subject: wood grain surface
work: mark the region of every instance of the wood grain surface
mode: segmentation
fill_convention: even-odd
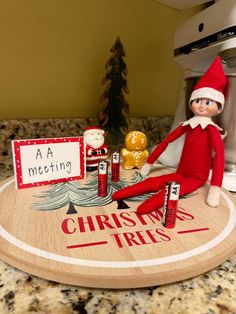
[[[47,190],[48,186],[16,190],[14,184],[15,179],[11,178],[0,183],[0,258],[15,267],[35,275],[48,279],[60,282],[92,287],[109,288],[132,288],[163,284],[177,281],[192,277],[212,269],[230,257],[236,251],[236,219],[235,198],[223,189],[219,207],[213,208],[206,205],[205,200],[209,186],[205,185],[189,197],[179,200],[176,225],[174,229],[164,228],[161,221],[162,210],[141,216],[136,214],[137,202],[126,202],[131,208],[121,210],[117,208],[117,201],[103,207],[76,207],[77,214],[67,215],[68,206],[56,210],[46,211],[40,211],[32,208],[36,196]],[[169,169],[155,169],[150,175],[158,175],[170,171]],[[130,176],[133,172],[122,170],[121,176]]]

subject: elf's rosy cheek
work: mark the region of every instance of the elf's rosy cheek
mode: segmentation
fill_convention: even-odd
[[[217,106],[216,104],[212,104],[212,105],[207,107],[207,112],[209,116],[213,116],[216,115],[220,113],[220,111]]]

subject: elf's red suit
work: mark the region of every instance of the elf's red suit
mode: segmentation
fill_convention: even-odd
[[[186,137],[179,165],[175,173],[149,178],[137,184],[125,188],[113,194],[113,200],[129,198],[138,195],[153,192],[158,192],[142,203],[136,210],[141,214],[149,212],[162,207],[164,203],[165,186],[168,181],[177,181],[180,185],[180,196],[190,193],[203,185],[207,180],[212,165],[212,173],[211,184],[206,201],[209,206],[215,207],[219,205],[220,191],[224,170],[224,147],[219,130],[220,128],[212,122],[211,117],[219,114],[223,109],[225,101],[225,95],[227,87],[227,78],[224,73],[220,57],[218,55],[202,78],[197,83],[190,97],[190,107],[195,116],[191,119],[183,123],[176,129],[168,135],[166,139],[158,145],[149,157],[146,164],[143,168],[147,166],[143,173],[150,169],[150,165],[157,159],[166,148],[168,144],[172,142],[185,133]],[[215,154],[213,159],[213,150]]]
[[[212,122],[211,118],[203,117],[195,117],[178,126],[179,127],[169,134],[165,140],[157,146],[147,160],[147,163],[152,164],[160,155],[166,149],[167,145],[186,133],[186,137],[179,165],[175,173],[163,175],[158,177],[151,177],[141,182],[118,191],[113,194],[113,200],[129,198],[137,195],[160,191],[142,203],[137,210],[140,214],[146,213],[162,207],[164,203],[165,186],[168,181],[177,181],[180,185],[180,196],[190,193],[205,184],[208,178],[210,169],[212,163],[212,174],[211,185],[221,187],[224,170],[224,145],[217,125]],[[214,149],[215,155],[212,160],[212,153]]]

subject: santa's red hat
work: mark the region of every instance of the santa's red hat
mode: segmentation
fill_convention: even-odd
[[[222,107],[223,108],[225,101],[225,95],[227,87],[227,78],[225,75],[220,57],[218,55],[203,76],[198,82],[194,88],[194,90],[191,95],[190,98],[190,102],[196,99],[201,98],[207,98],[215,101],[221,103]]]
[[[90,127],[86,127],[83,133],[84,137],[87,133],[88,134],[95,132],[101,133],[103,134],[105,133],[104,130],[103,131],[100,127],[96,126],[88,126]]]

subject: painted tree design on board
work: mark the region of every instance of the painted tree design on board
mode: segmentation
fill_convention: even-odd
[[[126,180],[121,180],[118,182],[113,182],[111,179],[111,174],[108,175],[108,193],[106,197],[98,197],[98,183],[97,174],[91,174],[91,178],[87,183],[83,184],[78,181],[68,181],[51,185],[50,185],[48,190],[44,191],[39,195],[35,195],[36,199],[37,198],[41,200],[32,204],[32,208],[36,210],[45,211],[57,210],[65,206],[68,206],[67,214],[73,214],[78,213],[74,206],[85,207],[92,207],[103,206],[107,205],[112,202],[112,194],[117,191],[131,184],[137,183],[143,180],[144,177],[138,172],[135,172],[132,177],[130,181]],[[145,194],[127,200],[130,201],[134,201],[138,202],[143,201],[152,194]],[[122,201],[118,203],[118,209],[123,209],[129,207]]]
[[[129,93],[127,85],[127,67],[123,59],[125,56],[125,52],[122,43],[118,37],[110,51],[111,55],[105,66],[106,72],[101,84],[105,85],[105,89],[100,99],[100,103],[102,104],[102,108],[100,112],[98,117],[100,126],[107,132],[107,142],[110,147],[116,149],[124,142],[124,137],[128,131],[128,119],[129,107],[128,103],[125,98],[125,94]]]

